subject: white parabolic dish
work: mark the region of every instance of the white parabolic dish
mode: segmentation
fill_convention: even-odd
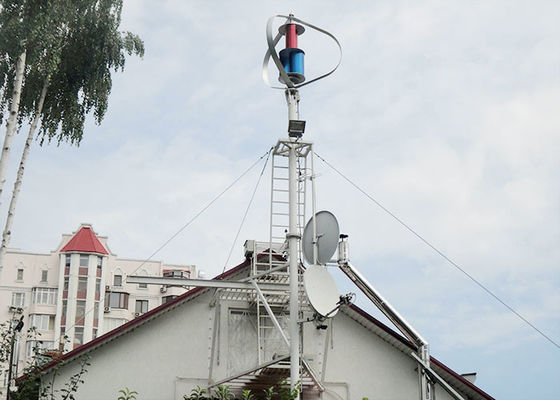
[[[325,267],[314,265],[310,265],[305,271],[303,277],[304,286],[307,297],[311,305],[316,312],[323,317],[333,317],[338,311],[339,294],[334,280]]]
[[[315,220],[317,236],[317,263],[323,265],[330,261],[336,250],[338,245],[340,231],[338,223],[335,216],[330,211],[320,211],[315,214]],[[312,217],[307,223],[303,234],[302,243],[304,257],[309,264],[315,264],[314,260],[313,249],[314,235],[313,224],[314,218]]]

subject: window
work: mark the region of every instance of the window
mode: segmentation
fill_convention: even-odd
[[[178,296],[176,295],[168,295],[170,296],[166,296],[162,297],[162,304],[164,304],[176,298]]]
[[[54,330],[54,316],[46,314],[30,314],[30,325],[38,330]]]
[[[163,274],[164,277],[177,278],[187,279],[190,278],[190,273],[189,271],[175,270],[165,270],[164,269]]]
[[[250,366],[258,364],[257,355],[252,349],[256,347],[258,342],[257,331],[254,327],[254,322],[257,318],[256,313],[249,309],[230,309],[228,311],[227,321],[223,321],[224,325],[227,324],[227,337],[228,357],[226,362],[228,370],[244,370],[249,368]],[[275,343],[278,338],[276,330],[266,330],[269,332],[260,332],[268,343]],[[271,357],[274,353],[282,348],[281,344],[269,347],[262,352],[265,357]]]
[[[56,305],[56,298],[57,290],[53,288],[32,288],[32,300],[34,304]]]
[[[79,345],[83,344],[83,338],[84,328],[82,327],[75,327],[74,334],[74,345]]]
[[[97,332],[98,332],[97,328],[93,328],[92,333],[92,339],[93,339],[97,338]]]
[[[21,308],[24,307],[25,303],[25,293],[12,293],[12,306]]]
[[[89,263],[89,255],[87,254],[80,254],[80,267],[84,267],[87,268]]]
[[[47,282],[48,280],[48,270],[42,270],[41,281],[43,282]]]
[[[104,321],[104,331],[107,332],[116,328],[122,325],[127,322],[125,319],[115,318],[105,318]]]
[[[105,305],[112,308],[128,309],[128,299],[129,295],[128,293],[114,292],[106,292],[105,299]]]
[[[98,278],[97,280],[96,278],[95,291],[97,293],[101,292],[100,291],[101,281],[102,280]]]
[[[62,317],[65,318],[67,314],[67,300],[63,300],[62,305]]]
[[[87,296],[87,277],[83,277],[81,275],[78,279],[78,292],[77,294],[78,298],[86,298]]]
[[[77,324],[82,324],[83,326],[83,322],[85,315],[85,310],[86,304],[85,300],[77,300],[76,303],[76,316]],[[79,321],[77,320],[80,319]]]
[[[35,354],[36,342],[34,341],[27,341],[26,344],[26,357],[28,358],[34,355]]]
[[[71,261],[71,256],[70,254],[66,254],[65,259],[65,267],[70,267]]]
[[[143,289],[147,289],[148,285],[147,287],[147,283],[140,283],[139,285],[138,283],[138,288]]]
[[[101,256],[97,256],[97,269],[100,270],[102,269],[102,258]]]
[[[122,286],[122,275],[114,275],[114,286]]]
[[[20,281],[24,280],[23,279],[24,270],[22,269],[17,269],[17,275],[16,280]]]
[[[99,302],[95,302],[94,305],[94,320],[98,319],[99,317]]]
[[[65,277],[64,280],[64,284],[63,289],[64,291],[68,291],[69,287],[69,277]]]
[[[136,300],[135,314],[136,313],[140,313],[140,314],[144,313],[148,311],[148,300]]]
[[[36,354],[41,354],[46,350],[48,350],[53,349],[54,343],[53,341],[37,341],[31,340],[26,342],[26,357],[28,358],[33,356]]]

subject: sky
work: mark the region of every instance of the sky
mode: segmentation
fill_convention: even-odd
[[[343,62],[332,76],[301,89],[300,117],[308,122],[304,138],[314,142],[316,152],[556,342],[560,344],[560,156],[560,3],[552,1],[443,1],[268,2],[125,1],[122,28],[139,34],[146,43],[144,59],[128,58],[124,73],[114,73],[108,113],[100,127],[90,118],[80,147],[56,144],[32,147],[14,225],[11,246],[38,253],[56,250],[62,234],[74,232],[82,222],[91,223],[98,234],[108,236],[111,251],[124,258],[146,259],[286,134],[287,114],[283,92],[266,87],[261,78],[261,64],[266,49],[265,24],[271,15],[291,13],[336,35],[343,49]],[[478,372],[477,385],[498,399],[557,399],[560,388],[560,349],[537,333],[345,181],[319,159],[315,160],[318,210],[331,210],[337,217],[342,231],[350,236],[351,261],[430,343],[431,354],[459,373]],[[211,277],[243,261],[243,243],[245,239],[267,240],[270,200],[270,167],[265,172],[227,266],[228,254],[263,165],[264,159],[153,258],[169,263],[194,264]],[[300,47],[305,50],[307,80],[328,71],[337,63],[337,48],[329,38],[309,30],[300,39]],[[6,187],[11,188],[24,138],[21,133],[15,140]],[[356,291],[340,272],[331,270],[341,293]],[[382,319],[363,296],[357,296],[357,304]],[[1,213],[6,214],[6,198],[2,198]]]

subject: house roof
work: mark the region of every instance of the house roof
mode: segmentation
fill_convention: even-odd
[[[168,302],[161,305],[85,344],[63,355],[47,364],[41,369],[40,373],[44,373],[59,364],[63,365],[92,350],[106,344],[165,313],[177,307],[184,302],[198,296],[208,288],[196,287]],[[352,304],[342,311],[355,320],[373,331],[398,349],[408,354],[416,349],[415,345],[404,337],[356,305]],[[440,376],[456,382],[453,386],[470,395],[475,395],[487,400],[495,400],[494,398],[434,357],[430,356],[432,366]],[[246,259],[244,262],[213,278],[213,280],[222,280],[236,275],[250,265],[250,259]],[[24,375],[16,380],[26,379]]]
[[[58,364],[64,364],[69,362],[89,351],[99,347],[121,336],[126,333],[131,331],[149,321],[164,313],[172,310],[185,301],[190,299],[202,293],[207,288],[201,287],[195,287],[174,299],[155,308],[124,324],[88,342],[81,346],[76,348],[69,352],[64,354],[41,368],[40,372],[44,373]],[[213,280],[220,280],[234,275],[242,270],[250,264],[250,260],[246,259],[243,263],[213,278]],[[24,375],[17,380],[24,378]]]
[[[59,252],[84,252],[88,253],[109,254],[105,248],[101,243],[92,229],[91,226],[82,225],[80,229],[74,235],[70,240]]]
[[[406,354],[416,351],[416,346],[407,339],[353,303],[349,306],[341,311],[374,332],[383,339]],[[477,398],[481,397],[488,400],[495,400],[492,396],[482,390],[464,377],[454,371],[443,363],[430,355],[430,362],[432,367],[436,372],[456,389],[469,395],[469,397]]]

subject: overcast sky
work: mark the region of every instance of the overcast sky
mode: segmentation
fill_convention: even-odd
[[[305,139],[314,141],[316,151],[558,343],[560,339],[560,5],[555,1],[377,2],[247,2],[153,1],[125,1],[122,28],[138,33],[147,43],[144,60],[129,59],[124,73],[115,74],[108,114],[100,128],[89,122],[80,148],[65,145],[32,148],[13,231],[12,247],[45,253],[58,247],[61,234],[75,231],[81,222],[90,222],[99,234],[108,236],[110,249],[120,257],[146,258],[286,133],[286,108],[283,92],[267,88],[261,80],[261,61],[266,49],[265,26],[269,15],[290,13],[330,31],[340,40],[345,56],[336,74],[301,90],[301,117],[308,121]],[[559,391],[560,350],[535,332],[329,169],[322,161],[316,160],[318,209],[328,209],[337,215],[342,231],[350,235],[352,261],[430,343],[432,354],[459,373],[478,372],[478,386],[499,399],[557,399]],[[170,263],[195,264],[210,277],[221,272],[260,171],[262,162],[155,257]],[[268,240],[270,173],[268,168],[227,267],[242,262],[244,239]],[[330,69],[337,59],[336,47],[326,38],[309,31],[299,39],[306,54],[307,79]],[[19,135],[11,161],[11,185],[24,137]],[[341,292],[356,291],[340,274],[333,270]],[[357,303],[376,315],[380,315],[360,296]]]

